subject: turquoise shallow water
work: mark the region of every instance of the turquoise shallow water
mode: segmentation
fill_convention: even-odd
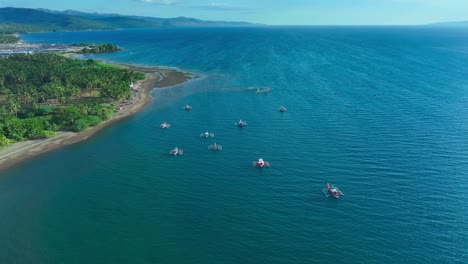
[[[264,28],[190,28],[35,34],[23,35],[29,42],[112,42],[125,49],[121,52],[88,57],[112,62],[170,66],[197,73],[201,77],[176,87],[153,91],[154,100],[140,113],[105,129],[86,141],[37,157],[1,173],[0,185],[0,263],[326,263],[465,263],[468,258],[468,138],[468,30],[459,29],[384,27],[268,27]],[[337,184],[346,195],[338,200],[327,199],[320,191],[328,181]],[[260,157],[270,161],[272,168],[252,169],[250,162]],[[185,151],[184,156],[170,157],[166,153],[176,145]],[[248,87],[270,86],[270,94],[256,94]],[[222,152],[210,152],[206,148],[215,141],[224,146]],[[214,140],[197,137],[206,130],[215,133]],[[242,130],[232,124],[241,118],[249,124]],[[157,128],[164,120],[172,124],[169,130]],[[281,104],[289,109],[284,114],[276,111]],[[190,113],[183,110],[185,103],[194,106]]]

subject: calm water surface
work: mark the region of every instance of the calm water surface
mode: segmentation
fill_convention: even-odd
[[[172,88],[153,90],[153,102],[141,112],[100,132],[86,141],[35,158],[10,169],[0,175],[0,263],[423,263],[468,263],[468,30],[394,27],[266,27],[262,28],[189,28],[34,34],[22,36],[26,41],[52,43],[111,42],[123,47],[123,52],[85,56],[111,62],[175,67],[198,74],[200,78]],[[327,182],[336,183],[346,195],[338,200],[326,198],[321,191]],[[271,168],[253,169],[250,162],[260,157],[270,162]],[[257,94],[248,87],[270,86],[270,94]],[[186,151],[183,156],[171,157],[166,153],[176,146]],[[221,152],[211,152],[206,149],[213,141],[224,146]],[[216,134],[214,139],[198,138],[206,129]],[[241,130],[232,124],[240,118],[249,125]],[[171,129],[161,130],[158,125],[165,121],[172,124]],[[190,113],[183,110],[185,103],[194,106]],[[284,114],[277,111],[281,104],[289,109]]]

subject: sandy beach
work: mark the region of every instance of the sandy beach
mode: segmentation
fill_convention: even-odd
[[[159,88],[173,86],[184,82],[188,80],[187,73],[170,69],[154,67],[148,67],[128,65],[122,65],[130,70],[142,72],[146,74],[146,78],[134,84],[140,86],[138,96],[133,97],[133,104],[124,106],[119,111],[115,113],[111,119],[104,121],[98,125],[89,128],[84,131],[78,133],[72,132],[57,132],[56,136],[47,139],[31,140],[15,143],[0,150],[0,172],[14,165],[38,155],[57,149],[64,146],[85,140],[101,129],[113,123],[136,113],[142,109],[151,99],[149,92],[154,88]]]

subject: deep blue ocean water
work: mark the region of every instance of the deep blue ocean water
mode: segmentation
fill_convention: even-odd
[[[87,42],[111,42],[123,48],[121,52],[86,56],[110,62],[168,66],[195,73],[201,77],[172,88],[154,90],[152,102],[142,112],[106,128],[90,139],[35,158],[10,169],[0,175],[0,263],[413,263],[468,263],[468,30],[421,27],[264,27],[260,28],[186,28],[31,34],[21,36],[28,42],[66,43]],[[325,197],[321,190],[328,182],[338,185],[345,195],[338,200]],[[272,163],[270,168],[252,168],[251,162],[260,157]],[[176,146],[186,151],[183,156],[171,157],[166,153]],[[213,141],[224,146],[221,152],[211,152],[206,149]],[[257,94],[248,87],[271,87],[269,94]],[[214,139],[198,138],[206,129],[216,134]],[[249,125],[241,130],[232,124],[240,118]],[[158,127],[164,120],[173,125],[166,131]],[[183,110],[185,103],[194,106],[190,113]],[[281,104],[289,109],[284,114],[277,111]]]

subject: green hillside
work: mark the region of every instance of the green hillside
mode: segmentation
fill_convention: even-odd
[[[75,30],[106,29],[113,29],[114,27],[103,22],[96,20],[61,14],[52,14],[45,12],[32,9],[18,8],[0,8],[0,28],[1,32],[25,32],[48,31]]]
[[[115,14],[105,14],[87,13],[69,10],[65,11],[57,11],[42,9],[35,9],[6,7],[0,9],[0,33],[16,33],[31,32],[54,31],[96,30],[108,30],[126,28],[140,28],[163,27],[192,26],[251,26],[255,24],[239,22],[209,21],[204,21],[192,18],[181,17],[175,18],[161,18],[133,16],[126,16]]]

